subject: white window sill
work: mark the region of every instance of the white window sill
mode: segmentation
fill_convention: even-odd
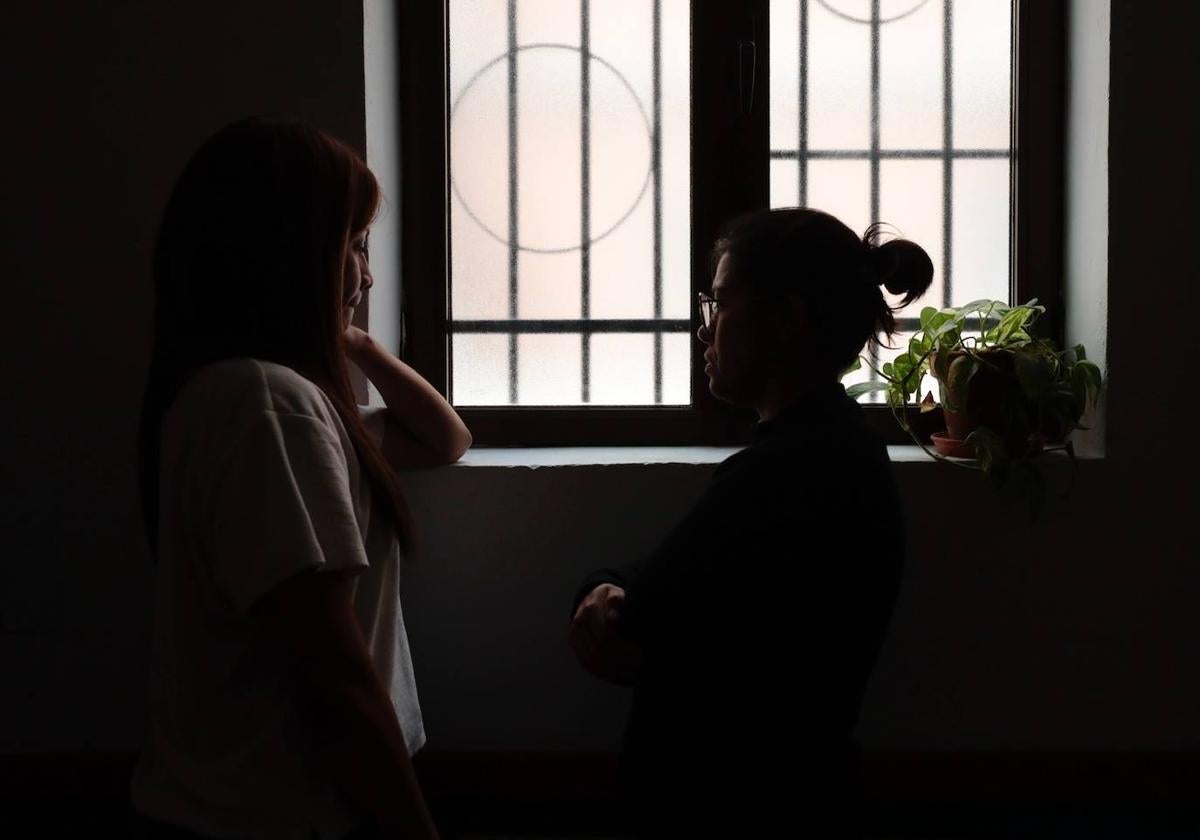
[[[695,447],[647,446],[643,447],[550,447],[528,448],[476,448],[469,451],[455,466],[464,467],[526,467],[530,468],[568,466],[667,464],[716,465],[740,449],[736,447]]]
[[[454,467],[519,468],[607,465],[682,464],[687,465],[716,465],[738,451],[739,447],[555,447],[533,448],[478,448],[470,450]],[[935,462],[916,445],[896,445],[887,447],[892,462]]]

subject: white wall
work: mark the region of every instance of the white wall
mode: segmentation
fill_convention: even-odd
[[[395,57],[397,45],[397,12],[394,0],[366,0],[363,4],[367,161],[379,180],[384,194],[384,204],[373,228],[370,245],[370,258],[373,274],[383,278],[397,278],[400,270],[400,213],[401,201],[399,127],[398,106],[400,94]],[[399,322],[400,284],[386,281],[375,285],[369,300],[369,332],[393,353],[398,352],[400,337]],[[375,391],[373,403],[381,405],[382,401]]]
[[[292,112],[365,147],[361,8],[353,1],[304,6],[276,3],[26,4],[0,36],[11,118],[0,136],[4,161],[5,376],[11,408],[6,419],[0,584],[0,749],[128,749],[136,745],[143,706],[149,569],[140,532],[133,467],[135,422],[150,333],[149,256],[155,225],[171,181],[198,140],[226,121],[254,111]],[[1200,571],[1193,540],[1196,491],[1178,383],[1192,380],[1185,331],[1198,306],[1193,236],[1200,226],[1186,162],[1196,147],[1194,71],[1190,40],[1200,21],[1194,4],[1118,0],[1112,5],[1108,204],[1107,458],[1083,464],[1072,495],[1032,525],[1016,503],[966,476],[917,461],[897,466],[912,518],[913,549],[894,629],[864,708],[862,736],[869,748],[1194,748],[1200,735],[1200,673],[1194,668]],[[420,520],[424,550],[407,575],[407,609],[433,748],[604,748],[616,745],[625,696],[587,680],[569,661],[562,640],[567,600],[579,576],[599,563],[644,552],[703,488],[705,466],[626,466],[525,469],[459,466],[405,478]],[[1100,232],[1080,219],[1070,227],[1070,277],[1097,276]],[[1072,161],[1071,207],[1095,207],[1085,184],[1106,179],[1100,154]],[[1075,0],[1078,26],[1090,19],[1098,0]],[[1091,336],[1095,319],[1072,317],[1072,329]]]
[[[1109,3],[1092,0],[1074,0],[1069,5],[1066,141],[1067,188],[1065,192],[1066,268],[1067,346],[1084,343],[1092,360],[1105,368],[1108,344],[1108,264],[1109,178],[1099,176],[1108,172],[1109,113],[1109,66],[1111,11]],[[1103,407],[1088,419],[1092,432],[1080,435],[1080,449],[1094,455],[1103,454]]]

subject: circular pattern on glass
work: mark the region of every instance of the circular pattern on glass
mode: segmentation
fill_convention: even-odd
[[[864,18],[862,9],[865,5],[869,9],[870,4],[868,0],[816,0],[819,4],[831,13],[838,17],[851,22],[866,24],[873,23],[868,13]],[[897,0],[882,0],[879,23],[884,24],[899,20],[909,16],[927,4],[929,0],[910,0],[903,4]],[[892,10],[899,6],[899,11]],[[854,11],[847,11],[848,7]]]
[[[653,129],[651,120],[642,101],[627,78],[608,61],[594,53],[589,53],[592,70],[590,74],[593,89],[599,81],[596,68],[600,68],[628,94],[644,126],[647,140],[645,151],[645,174],[638,183],[636,174],[630,182],[629,202],[619,201],[616,211],[608,213],[606,218],[599,218],[594,205],[592,212],[592,234],[587,243],[573,241],[569,243],[521,241],[515,244],[518,250],[535,253],[564,253],[580,250],[585,244],[590,246],[610,235],[633,215],[649,188],[653,177]],[[450,114],[451,143],[455,136],[455,124],[471,106],[472,94],[491,72],[506,71],[510,52],[506,51],[489,60],[470,77],[451,105]],[[451,188],[466,213],[488,236],[507,247],[510,243],[507,234],[498,230],[505,222],[488,218],[488,213],[477,208],[485,202],[469,200],[469,188],[459,184],[452,165]],[[534,54],[553,59],[567,53],[574,55],[573,64],[577,68],[582,49],[575,45],[555,43],[535,43],[517,47],[515,53]],[[498,138],[472,138],[471,142],[506,142],[503,127]],[[575,72],[573,76],[575,86],[569,95],[578,96],[579,73]],[[593,108],[591,116],[594,135],[598,116]],[[576,130],[573,141],[579,144],[580,138]],[[565,78],[572,78],[570,74],[557,74]],[[597,180],[593,169],[593,184]],[[577,192],[573,201],[579,201]],[[518,112],[522,105],[518,99]],[[550,73],[549,78],[558,78]]]

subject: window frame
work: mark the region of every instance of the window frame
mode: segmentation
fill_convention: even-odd
[[[401,166],[400,355],[445,395],[449,393],[448,257],[449,245],[448,2],[400,4],[398,19]],[[769,1],[692,0],[692,172],[708,174],[692,181],[691,298],[710,289],[709,249],[723,221],[741,212],[769,205]],[[1063,331],[1063,161],[1065,86],[1065,0],[1014,0],[1013,105],[1010,299],[1023,302],[1035,296],[1049,307],[1048,317],[1038,324],[1042,335],[1061,342]],[[754,414],[718,401],[709,392],[700,354],[693,352],[691,378],[693,406],[458,407],[479,446],[734,445],[746,442]],[[910,443],[885,405],[863,405],[869,422],[891,444]],[[755,56],[752,104],[742,107],[750,86],[739,82],[739,42],[753,42]],[[690,307],[691,334],[699,327],[699,313]]]

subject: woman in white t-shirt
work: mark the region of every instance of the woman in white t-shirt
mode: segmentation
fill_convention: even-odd
[[[307,125],[252,120],[232,124],[209,139],[186,166],[166,207],[155,250],[155,339],[140,433],[144,517],[157,564],[150,732],[132,780],[131,798],[148,834],[218,838],[437,837],[409,760],[425,741],[399,598],[400,560],[413,535],[407,509],[393,478],[396,470],[455,462],[470,446],[471,434],[436,389],[349,322],[372,281],[367,259],[367,231],[381,201],[376,180],[352,149]],[[352,361],[376,386],[388,408],[368,411],[355,405],[347,364]]]

